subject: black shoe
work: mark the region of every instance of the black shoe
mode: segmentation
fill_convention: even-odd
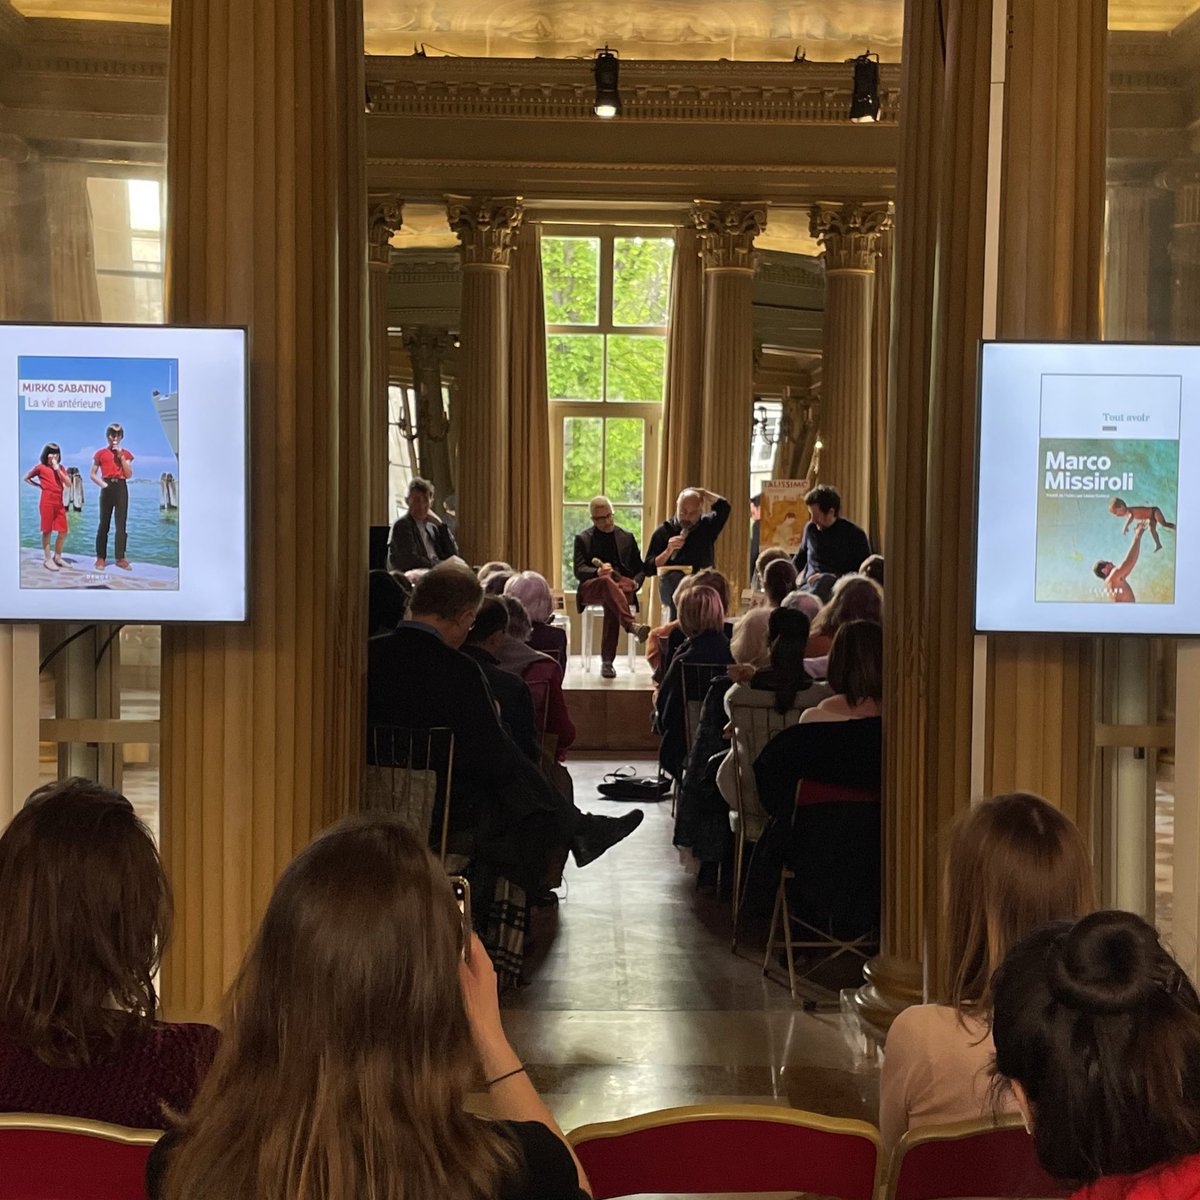
[[[571,844],[577,867],[585,867],[634,831],[642,822],[644,815],[642,810],[636,809],[620,817],[610,817],[593,814],[583,814],[576,834]]]
[[[634,636],[638,644],[645,643],[651,631],[651,627],[647,624],[636,624],[631,627],[630,631]]]
[[[541,908],[551,908],[556,907],[559,903],[559,897],[553,890],[547,889],[530,897],[529,901],[530,907]]]
[[[610,679],[616,677],[616,672],[613,663],[609,662],[602,662],[600,672],[601,677]]]

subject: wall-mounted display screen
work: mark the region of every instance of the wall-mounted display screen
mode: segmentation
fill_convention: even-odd
[[[977,631],[1200,635],[1200,346],[985,343],[980,373],[975,622]]]
[[[145,623],[245,621],[247,614],[247,338],[245,329],[0,324],[0,394],[8,397],[3,426],[11,502],[0,506],[0,619]]]

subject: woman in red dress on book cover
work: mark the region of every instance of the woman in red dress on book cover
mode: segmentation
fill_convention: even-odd
[[[47,443],[42,450],[39,463],[26,473],[23,480],[40,489],[39,513],[45,569],[57,572],[64,564],[62,556],[68,528],[67,514],[63,497],[63,489],[70,486],[70,476],[61,464],[61,448],[55,443]],[[51,551],[52,535],[57,535],[53,555]]]

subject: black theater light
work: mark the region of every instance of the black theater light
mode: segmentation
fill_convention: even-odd
[[[850,121],[857,123],[873,123],[879,120],[881,104],[879,96],[879,57],[869,51],[853,59],[854,77],[853,95],[850,113]]]
[[[595,88],[594,112],[597,117],[608,119],[620,116],[622,112],[622,106],[619,90],[619,64],[618,53],[606,46],[603,50],[597,51],[594,64]]]

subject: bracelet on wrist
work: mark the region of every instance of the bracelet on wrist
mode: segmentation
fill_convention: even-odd
[[[488,1090],[497,1084],[522,1073],[526,1073],[526,1067],[522,1065],[489,1081],[485,1085]]]

